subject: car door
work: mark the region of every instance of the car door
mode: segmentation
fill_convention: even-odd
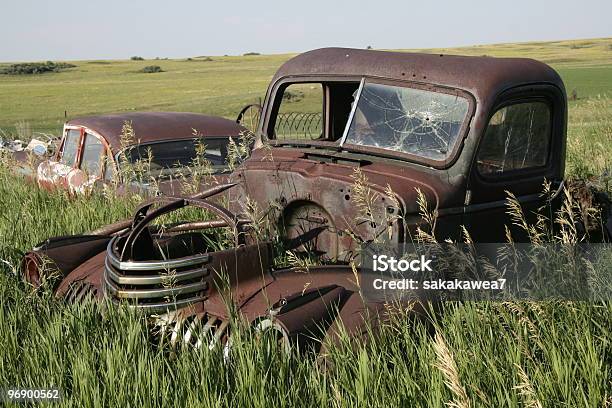
[[[52,160],[45,161],[40,164],[37,170],[37,183],[43,187],[50,188],[55,187],[68,188],[68,177],[75,169],[78,163],[79,157],[79,153],[83,131],[81,128],[66,128],[63,139],[56,157]]]
[[[71,192],[85,192],[92,188],[95,182],[102,178],[106,155],[106,146],[100,138],[89,132],[85,132],[82,139],[80,156],[78,157],[77,164],[74,171],[70,172],[67,178],[68,185]]]
[[[531,224],[535,222],[538,209],[546,204],[546,197],[542,194],[545,180],[551,181],[553,189],[558,189],[563,176],[565,147],[565,100],[561,91],[552,86],[538,86],[517,89],[507,93],[502,97],[492,110],[486,128],[481,137],[471,168],[463,221],[475,242],[506,242],[504,225],[509,227],[515,241],[527,241],[527,233],[513,222],[509,209],[508,193],[512,193],[520,203],[527,222]]]

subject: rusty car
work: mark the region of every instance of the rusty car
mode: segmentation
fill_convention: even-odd
[[[54,293],[75,303],[87,297],[106,298],[167,317],[172,340],[203,345],[228,344],[230,336],[228,307],[221,294],[221,275],[228,276],[229,302],[258,330],[274,330],[283,344],[293,344],[296,338],[334,338],[341,322],[350,333],[363,334],[365,321],[384,319],[384,304],[360,297],[354,262],[362,244],[379,240],[393,243],[410,242],[424,221],[419,207],[424,205],[436,213],[435,237],[457,239],[464,224],[476,242],[504,242],[504,225],[511,225],[505,211],[506,191],[512,192],[528,212],[542,205],[541,189],[545,179],[551,183],[552,200],[557,200],[563,186],[567,113],[565,88],[559,75],[548,65],[531,59],[456,56],[329,48],[303,53],[282,65],[271,81],[262,108],[254,151],[229,177],[228,182],[190,196],[156,198],[139,207],[132,218],[83,235],[47,239],[25,257],[23,265],[25,279],[36,284],[42,280],[42,259],[54,260],[63,277]],[[162,216],[190,206],[206,209],[212,217],[160,226],[156,221]],[[276,266],[279,243],[281,255],[286,250],[320,259],[321,265]],[[229,231],[234,244],[218,249],[200,234],[220,229]],[[267,218],[273,229],[273,238],[261,239],[257,223]],[[170,273],[173,285],[166,284]],[[320,336],[307,335],[317,330]]]
[[[227,172],[226,161],[228,141],[230,137],[239,138],[245,128],[233,121],[223,118],[193,113],[177,112],[130,112],[132,113],[112,114],[75,118],[65,123],[58,150],[54,157],[41,163],[37,170],[37,183],[44,188],[57,187],[63,188],[73,193],[87,191],[97,183],[110,183],[120,172],[122,166],[132,165],[139,160],[151,159],[147,166],[148,177],[137,185],[139,189],[146,189],[151,178],[160,181],[156,186],[162,193],[179,194],[176,183],[169,179],[178,171],[184,172],[191,166],[196,154],[196,143],[201,142],[206,146],[205,157],[216,174]],[[126,135],[126,123],[130,134]],[[135,183],[135,179],[126,181]]]

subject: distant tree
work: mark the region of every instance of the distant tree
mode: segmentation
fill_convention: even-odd
[[[132,56],[130,59],[134,61],[143,61],[144,59],[143,57],[137,56]]]
[[[72,64],[66,63],[56,63],[52,61],[46,61],[48,62],[36,63],[25,63],[13,64],[1,70],[0,69],[0,73],[10,75],[24,75],[41,74],[51,72],[57,72],[61,71],[65,69],[76,67],[77,66]]]
[[[155,73],[164,72],[161,67],[156,65],[151,65],[153,66],[147,66],[140,70],[139,72],[144,73]]]
[[[260,53],[256,52],[249,52],[242,55],[247,56],[256,56],[261,55]]]
[[[374,48],[370,45],[369,45],[365,48],[368,50],[372,50]]]

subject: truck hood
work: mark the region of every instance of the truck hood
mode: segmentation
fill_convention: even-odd
[[[233,179],[245,184],[250,193],[256,194],[259,190],[270,193],[269,197],[283,196],[289,203],[291,199],[328,196],[329,205],[339,206],[350,200],[351,187],[355,182],[355,172],[359,169],[366,179],[369,187],[384,198],[390,190],[395,194],[395,198],[401,202],[403,214],[413,214],[419,212],[417,201],[418,191],[422,192],[426,198],[430,208],[444,208],[462,205],[464,198],[460,182],[450,183],[447,172],[396,160],[391,160],[352,154],[336,153],[328,150],[289,148],[255,149],[252,155],[235,173]]]
[[[424,196],[430,210],[455,205],[453,201],[464,201],[457,186],[450,184],[446,172],[427,168],[420,169],[403,162],[373,158],[313,149],[281,148],[265,149],[258,149],[232,174],[231,179],[239,184],[231,192],[229,197],[230,207],[237,213],[246,211],[245,202],[256,202],[261,211],[271,216],[273,222],[286,228],[285,239],[296,239],[312,230],[325,230],[316,246],[327,253],[331,259],[349,259],[359,243],[375,241],[384,235],[396,242],[403,242],[405,234],[422,222],[419,212],[418,196],[420,191]]]

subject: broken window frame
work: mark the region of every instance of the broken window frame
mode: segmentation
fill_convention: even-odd
[[[68,131],[75,130],[80,132],[80,137],[77,151],[76,160],[72,168],[76,169],[80,169],[82,159],[85,135],[88,134],[98,139],[104,147],[104,155],[112,161],[112,157],[110,146],[107,140],[97,132],[91,129],[82,126],[74,125],[65,125],[63,131],[65,135],[60,144],[60,148],[56,154],[56,161],[59,161],[63,152],[63,148]],[[96,179],[103,179],[106,173],[104,171],[112,171],[108,165],[102,165],[103,169],[103,173],[97,176]],[[110,166],[115,167],[115,163],[113,161]]]
[[[334,83],[351,83],[360,84],[364,77],[360,76],[313,75],[314,76],[287,77],[279,79],[274,85],[264,104],[264,110],[262,113],[262,119],[259,132],[267,142],[274,146],[286,146],[291,145],[308,147],[312,145],[323,147],[327,147],[336,150],[340,147],[339,142],[342,138],[345,132],[335,141],[319,140],[303,140],[295,139],[277,140],[272,135],[274,130],[275,124],[282,100],[282,96],[285,90],[290,86],[294,84],[319,84],[323,85],[323,101],[322,118],[324,137],[325,139],[329,137],[329,114],[328,110],[329,98],[328,92],[325,89],[325,84]],[[266,101],[271,100],[271,104]]]
[[[457,160],[476,108],[476,103],[474,98],[469,92],[455,88],[405,81],[381,79],[377,78],[363,77],[361,85],[348,121],[345,128],[345,132],[340,147],[344,150],[391,158],[396,158],[427,165],[432,167],[441,169],[449,167]],[[439,160],[405,152],[388,149],[372,146],[368,146],[345,143],[352,123],[362,90],[366,84],[372,84],[415,89],[420,90],[439,93],[460,97],[466,100],[468,104],[467,110],[460,128],[457,132],[457,136],[455,141],[446,158]]]
[[[83,135],[82,129],[78,128],[64,128],[64,135],[62,139],[60,147],[56,155],[56,161],[70,168],[77,168],[80,159],[79,156],[79,152]],[[70,163],[65,163],[65,152],[66,146],[69,140],[68,139],[70,135],[70,131],[79,131],[78,139],[76,141],[76,148],[74,154]]]
[[[279,138],[278,130],[279,126],[279,116],[294,113],[298,115],[315,115],[320,114],[320,136],[327,138],[328,134],[327,123],[328,111],[329,107],[327,90],[324,82],[293,82],[286,85],[279,89],[280,102],[275,110],[274,121],[273,125],[270,129],[274,135],[274,139],[282,143],[284,141],[291,141],[304,142],[317,141],[319,138],[313,138],[304,133],[304,137],[285,137],[288,135],[283,135],[283,137]],[[297,111],[293,112],[285,112],[283,108],[288,108],[285,106],[291,102],[284,99],[285,94],[294,86],[300,86],[303,85],[308,85],[320,87],[320,110],[316,112],[301,112]],[[299,130],[297,128],[295,134],[299,134]],[[306,119],[307,123],[310,120]]]
[[[314,146],[339,150],[370,156],[403,160],[439,169],[445,169],[453,165],[458,158],[476,109],[476,101],[473,95],[467,91],[457,88],[415,82],[380,78],[361,75],[351,76],[321,75],[289,77],[279,79],[273,86],[268,98],[273,101],[272,105],[264,102],[265,110],[262,114],[261,133],[266,141],[273,146],[295,146],[307,148]],[[468,109],[464,121],[459,129],[455,143],[448,156],[443,160],[436,160],[412,154],[373,147],[348,144],[344,144],[344,140],[350,126],[360,95],[357,95],[341,137],[334,142],[325,141],[275,140],[270,133],[274,127],[274,123],[282,100],[282,95],[285,89],[292,84],[301,83],[330,83],[332,82],[348,82],[359,83],[358,90],[368,83],[418,89],[458,96],[466,99],[468,103]],[[325,137],[328,137],[327,116],[327,96],[324,91],[324,104],[323,117]]]

